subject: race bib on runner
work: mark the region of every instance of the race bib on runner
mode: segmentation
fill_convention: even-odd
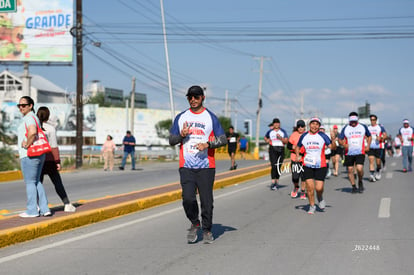
[[[361,146],[361,142],[360,139],[351,139],[350,143],[352,147],[359,147]]]
[[[310,155],[306,155],[304,159],[304,164],[307,165],[315,166],[316,164],[316,159],[315,157]]]
[[[191,154],[196,154],[200,151],[197,148],[197,144],[200,142],[196,141],[189,141],[189,142],[186,149],[187,149],[187,152]]]
[[[229,141],[231,143],[235,143],[236,141],[236,137],[231,137]]]

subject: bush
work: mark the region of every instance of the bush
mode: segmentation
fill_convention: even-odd
[[[20,166],[18,161],[15,156],[15,155],[11,149],[6,147],[2,147],[4,148],[0,148],[0,157],[1,155],[0,162],[0,171],[9,171],[13,170],[20,169]]]

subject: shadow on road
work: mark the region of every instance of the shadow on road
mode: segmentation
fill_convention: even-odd
[[[227,226],[225,226],[221,224],[213,224],[212,229],[212,233],[214,237],[214,238],[218,239],[217,238],[222,235],[226,232],[232,231],[236,231],[237,229],[233,227]]]

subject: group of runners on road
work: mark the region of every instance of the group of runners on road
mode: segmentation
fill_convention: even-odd
[[[338,126],[334,125],[330,135],[325,134],[325,128],[319,118],[314,117],[309,120],[309,128],[307,132],[304,120],[298,120],[290,138],[282,127],[280,129],[280,120],[276,117],[270,125],[264,139],[269,145],[269,158],[271,165],[271,190],[279,190],[280,167],[283,163],[284,155],[284,145],[291,153],[290,169],[292,177],[293,191],[289,194],[293,198],[299,197],[303,199],[308,198],[309,203],[308,214],[314,214],[316,210],[315,197],[315,191],[319,209],[323,211],[327,205],[323,197],[324,182],[331,174],[338,176],[341,155],[344,159],[343,163],[346,168],[351,188],[350,193],[363,193],[365,189],[363,181],[365,156],[368,155],[370,172],[369,181],[374,182],[380,180],[385,163],[386,142],[390,140],[383,125],[378,124],[378,119],[376,115],[370,115],[370,126],[359,123],[359,117],[355,111],[348,114],[348,123],[338,132]],[[403,124],[397,136],[403,146],[403,172],[412,172],[412,161],[414,134],[414,129],[410,126],[408,120],[404,119]],[[330,158],[332,161],[332,174],[329,166]]]
[[[381,157],[385,152],[385,142],[387,134],[383,126],[377,125],[377,118],[374,114],[370,116],[371,126],[360,124],[357,112],[351,112],[348,117],[349,124],[345,125],[339,134],[338,127],[334,126],[329,138],[325,132],[321,120],[317,117],[312,117],[309,121],[309,128],[307,132],[304,120],[298,120],[291,136],[283,129],[279,117],[273,120],[264,138],[269,145],[269,157],[271,165],[271,190],[278,190],[281,167],[284,161],[285,145],[291,152],[291,165],[293,189],[290,194],[292,198],[298,197],[300,191],[300,198],[309,200],[308,214],[314,214],[318,206],[321,212],[327,206],[323,195],[325,179],[328,173],[329,155],[333,159],[333,176],[339,176],[339,157],[343,152],[345,156],[344,164],[347,168],[352,193],[360,193],[364,192],[363,177],[364,173],[363,168],[366,153],[368,153],[370,162],[370,177],[371,181],[381,180]],[[230,171],[236,169],[235,154],[240,138],[231,126],[226,134],[216,115],[202,105],[205,99],[204,89],[199,86],[193,86],[188,89],[186,96],[190,107],[177,115],[174,120],[170,133],[169,140],[170,145],[180,145],[179,164],[180,183],[182,188],[182,204],[187,218],[191,223],[187,236],[188,243],[194,243],[198,241],[198,232],[202,230],[204,243],[214,243],[213,226],[213,189],[215,174],[215,168],[214,149],[228,144],[228,151],[231,158],[231,164]],[[403,126],[399,132],[399,137],[403,146],[403,155],[408,156],[403,160],[404,171],[411,171],[412,151],[414,136],[414,129],[409,126],[409,120],[404,120]],[[198,193],[201,204],[201,220],[197,197]]]

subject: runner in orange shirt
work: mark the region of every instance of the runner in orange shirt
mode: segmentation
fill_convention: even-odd
[[[292,177],[293,189],[290,195],[292,198],[296,198],[298,196],[299,184],[299,180],[301,180],[301,194],[300,199],[306,199],[305,185],[305,181],[303,179],[303,167],[301,161],[297,162],[295,151],[295,149],[301,135],[305,132],[306,128],[304,120],[298,120],[295,127],[293,132],[290,137],[288,142],[287,147],[291,152],[291,167]]]

